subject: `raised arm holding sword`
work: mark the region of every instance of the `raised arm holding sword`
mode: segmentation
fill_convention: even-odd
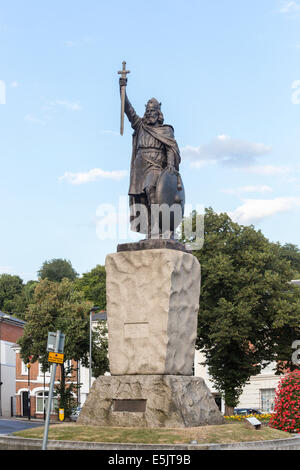
[[[130,177],[130,185],[128,193],[130,198],[131,218],[135,216],[135,205],[140,204],[146,205],[148,213],[148,226],[147,231],[140,228],[135,231],[148,234],[148,238],[154,237],[173,238],[174,231],[180,222],[171,223],[169,233],[161,234],[161,223],[151,220],[151,206],[159,204],[167,204],[170,208],[174,205],[180,206],[182,220],[184,205],[184,189],[179,170],[179,165],[181,160],[178,146],[174,136],[174,130],[172,126],[163,124],[164,118],[161,109],[161,104],[154,97],[147,102],[143,118],[139,117],[128,99],[126,91],[127,77],[126,62],[122,62],[123,68],[118,73],[122,75],[119,80],[121,100],[121,123],[120,132],[123,136],[124,126],[124,112],[134,130]]]

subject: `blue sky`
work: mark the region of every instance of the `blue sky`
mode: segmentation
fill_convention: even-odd
[[[116,251],[117,243],[127,241],[126,237],[101,239],[97,230],[101,205],[108,204],[118,209],[120,195],[125,199],[128,189],[132,131],[126,120],[124,136],[119,135],[120,105],[117,72],[125,59],[129,69],[128,94],[138,113],[143,115],[145,102],[153,96],[161,101],[166,123],[172,124],[182,157],[181,169],[188,205],[210,206],[216,211],[226,211],[239,223],[256,225],[270,240],[299,245],[300,222],[299,147],[300,125],[300,1],[254,0],[151,0],[104,1],[100,0],[2,1],[0,5],[0,168],[1,174],[0,197],[1,241],[0,250],[0,271],[20,275],[25,281],[36,278],[36,273],[44,261],[54,258],[68,258],[80,274],[104,263],[106,254]]]

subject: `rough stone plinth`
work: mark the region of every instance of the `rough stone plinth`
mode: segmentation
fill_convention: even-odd
[[[156,239],[150,238],[152,239],[145,239],[138,242],[120,244],[116,247],[118,252],[129,251],[134,251],[154,249],[168,249],[177,250],[185,252],[190,252],[185,245],[181,243],[176,240],[170,239]]]
[[[197,321],[199,306],[200,284],[200,265],[197,259],[191,254],[179,250],[165,249],[149,249],[136,251],[125,251],[108,255],[106,259],[106,290],[110,371],[112,375],[129,375],[133,374],[150,375],[192,375],[197,329]]]
[[[102,376],[95,381],[78,419],[77,424],[101,426],[148,427],[162,427],[175,428],[194,427],[198,426],[224,424],[224,419],[203,379],[199,377],[195,377],[159,375],[159,376],[133,375],[129,376]],[[114,411],[120,409],[124,411]]]

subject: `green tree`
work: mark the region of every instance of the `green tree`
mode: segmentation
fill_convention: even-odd
[[[300,250],[296,245],[288,243],[287,243],[281,247],[281,254],[282,258],[283,258],[290,262],[291,266],[295,271],[295,276],[296,276],[298,280],[300,276]]]
[[[106,321],[99,321],[97,326],[93,333],[93,339],[92,362],[92,369],[94,377],[98,377],[109,371],[108,346],[108,330]]]
[[[76,280],[76,287],[82,291],[86,299],[92,301],[94,305],[99,306],[101,310],[106,310],[106,275],[105,266],[98,265],[90,271],[85,273],[81,277]]]
[[[93,304],[89,301],[85,299],[83,293],[76,288],[73,282],[65,278],[60,282],[56,282],[45,279],[40,281],[35,288],[33,302],[29,304],[25,318],[26,322],[24,330],[24,334],[18,341],[21,347],[21,355],[24,361],[28,363],[30,355],[32,357],[31,362],[40,361],[44,372],[49,367],[47,350],[46,352],[48,332],[60,330],[65,336],[65,340],[64,355],[65,361],[70,360],[81,361],[84,366],[88,367],[89,361],[88,355],[89,351],[89,311]],[[95,352],[102,348],[95,339],[92,348]],[[96,358],[95,367],[102,368],[97,362],[100,357],[99,352]],[[66,374],[62,369],[62,378]]]
[[[65,278],[73,281],[77,278],[78,274],[74,269],[70,261],[63,259],[52,259],[44,262],[38,273],[39,278],[43,280],[46,279],[56,282],[61,282]]]
[[[10,314],[14,312],[17,297],[21,296],[23,287],[23,280],[19,276],[15,275],[5,274],[0,274],[0,310],[6,313]]]
[[[64,417],[66,418],[70,417],[71,413],[77,402],[75,396],[76,394],[78,397],[78,389],[77,384],[69,380],[70,376],[73,372],[73,367],[72,365],[61,368],[61,377],[59,381],[58,385],[56,385],[55,394],[54,396],[58,398],[58,409],[64,409]]]
[[[9,309],[9,313],[19,318],[20,319],[25,320],[25,316],[26,310],[28,306],[33,300],[34,291],[38,281],[28,281],[22,288],[21,292],[14,295],[14,296],[7,306]]]
[[[205,210],[204,245],[202,249],[194,252],[201,265],[201,285],[200,308],[198,325],[197,348],[204,353],[209,372],[216,387],[223,395],[228,409],[236,406],[243,388],[251,376],[258,374],[266,364],[279,358],[287,362],[291,361],[293,340],[299,338],[300,310],[300,290],[288,284],[295,274],[290,262],[285,259],[280,245],[268,241],[259,230],[255,230],[253,226],[242,226],[233,222],[227,214],[217,214],[210,208]],[[195,217],[195,213],[190,216]]]

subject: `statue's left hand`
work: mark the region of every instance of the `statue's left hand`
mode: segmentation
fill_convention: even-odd
[[[167,165],[167,169],[172,175],[175,171],[175,167],[173,165],[169,164]]]

